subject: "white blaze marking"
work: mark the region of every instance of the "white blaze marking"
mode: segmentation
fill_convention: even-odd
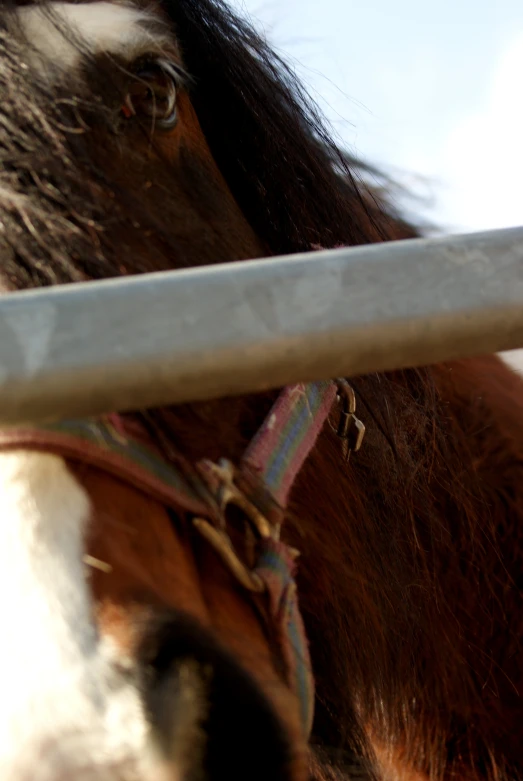
[[[146,53],[160,53],[169,41],[168,31],[155,15],[132,7],[103,2],[77,4],[64,2],[52,2],[43,7],[37,5],[23,6],[17,11],[26,36],[32,47],[51,64],[69,70],[78,66],[82,59],[82,51],[75,43],[75,38],[93,55],[104,53],[121,56],[130,61]]]
[[[114,666],[115,651],[99,639],[93,618],[93,606],[84,573],[84,537],[90,509],[87,495],[68,470],[63,460],[53,455],[17,451],[0,454],[0,613],[2,624],[0,640],[0,778],[4,781],[52,781],[65,778],[123,781],[140,778],[158,779],[164,776],[153,757],[148,726],[131,672],[126,676]],[[149,764],[142,776],[142,759]]]
[[[506,352],[501,354],[501,356],[507,365],[523,376],[523,349]]]

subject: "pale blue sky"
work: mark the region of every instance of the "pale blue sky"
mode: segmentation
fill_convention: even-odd
[[[262,25],[271,41],[297,64],[298,70],[318,98],[346,145],[370,161],[413,174],[430,176],[438,202],[430,215],[450,229],[480,229],[523,223],[523,199],[518,194],[523,175],[523,101],[523,2],[514,0],[441,0],[432,3],[410,0],[242,0],[231,0],[232,4],[243,8]]]

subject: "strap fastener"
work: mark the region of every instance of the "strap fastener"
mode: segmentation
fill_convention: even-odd
[[[225,459],[221,459],[217,464],[206,460],[199,463],[199,471],[211,492],[216,510],[217,523],[214,524],[202,517],[194,517],[191,521],[199,533],[212,547],[241,585],[249,591],[262,594],[266,589],[266,585],[256,572],[248,568],[237,554],[227,530],[226,513],[228,507],[233,506],[241,510],[258,540],[279,540],[280,532],[280,524],[271,525],[267,519],[235,484],[235,472],[233,464]],[[297,552],[292,551],[293,557],[298,556]]]
[[[364,423],[356,416],[356,399],[354,389],[346,380],[340,378],[336,380],[337,392],[337,397],[343,406],[335,433],[343,440],[344,452],[344,456],[348,462],[351,452],[357,452],[361,447],[366,431]]]

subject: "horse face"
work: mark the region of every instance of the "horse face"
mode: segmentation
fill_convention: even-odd
[[[197,545],[181,519],[173,519],[157,501],[99,471],[71,465],[53,454],[18,451],[0,454],[0,573],[4,632],[0,652],[0,771],[4,781],[61,781],[66,779],[108,781],[199,781],[205,779],[303,779],[305,749],[296,699],[284,683],[278,659],[253,606],[210,551]],[[99,3],[27,5],[2,10],[0,40],[1,121],[0,138],[0,207],[3,287],[27,286],[259,256],[262,250],[213,161],[190,101],[190,74],[185,73],[176,39],[160,12],[128,4]]]
[[[89,278],[204,264],[261,255],[261,247],[230,193],[210,153],[189,98],[191,75],[185,73],[175,38],[161,15],[128,5],[99,2],[80,4],[52,2],[41,5],[25,5],[3,13],[5,29],[1,39],[4,132],[0,152],[3,165],[0,207],[4,213],[4,241],[6,254],[16,253],[18,262],[3,267],[7,286],[11,269],[20,268],[19,255],[39,259],[38,282],[70,281],[71,275]],[[27,278],[26,286],[34,284],[34,273]]]

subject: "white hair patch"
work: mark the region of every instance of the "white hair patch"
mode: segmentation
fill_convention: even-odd
[[[129,62],[146,53],[161,53],[170,41],[167,28],[154,14],[129,6],[102,1],[92,3],[76,4],[65,2],[52,2],[45,6],[22,6],[17,13],[26,37],[36,53],[50,64],[66,70],[77,68],[82,61],[82,48],[92,55],[105,53],[123,57]]]
[[[124,674],[116,664],[109,643],[99,636],[94,621],[94,610],[82,563],[86,529],[90,513],[89,497],[67,468],[63,460],[54,455],[31,452],[0,452],[0,582],[2,626],[0,649],[0,778],[4,781],[25,781],[37,777],[43,781],[55,781],[66,778],[103,781],[153,780],[164,781],[177,777],[167,773],[155,748],[138,687],[131,673]]]

